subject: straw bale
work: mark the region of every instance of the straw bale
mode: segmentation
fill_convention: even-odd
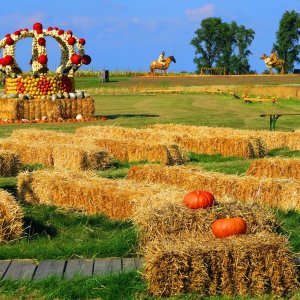
[[[139,140],[155,142],[159,142],[164,141],[170,143],[177,144],[181,147],[189,151],[193,151],[197,153],[214,154],[218,153],[225,156],[237,156],[246,158],[259,157],[265,156],[266,150],[262,140],[254,137],[249,138],[244,136],[232,137],[229,135],[223,135],[219,134],[218,136],[203,132],[200,134],[195,134],[187,130],[177,130],[176,127],[172,130],[158,130],[160,127],[152,129],[136,129],[114,126],[90,126],[77,129],[76,131],[76,135],[83,136],[111,137],[118,138]]]
[[[19,156],[21,163],[26,164],[32,164],[39,163],[45,166],[53,166],[53,146],[47,143],[41,141],[39,142],[32,142],[28,143],[17,139],[8,138],[0,140],[0,149],[8,150],[16,152]]]
[[[60,207],[82,211],[88,214],[93,214],[102,213],[113,219],[121,220],[128,219],[132,214],[134,204],[139,206],[139,203],[145,195],[158,193],[164,188],[160,185],[141,183],[129,180],[115,180],[98,177],[92,172],[70,172],[63,170],[59,172],[42,170],[33,172],[23,172],[18,175],[18,196],[21,201],[37,204],[55,205]],[[178,189],[168,187],[177,195],[183,196],[184,192],[174,192]]]
[[[24,119],[33,120],[37,118],[39,119],[43,116],[47,116],[49,119],[66,118],[74,118],[78,114],[82,114],[84,118],[89,118],[93,116],[95,111],[94,102],[93,98],[75,99],[58,99],[54,101],[50,100],[43,100],[38,98],[29,100],[23,100],[17,98],[13,99],[1,99],[0,110],[0,119]],[[72,104],[73,100],[74,102],[80,101],[85,104],[77,107]]]
[[[279,224],[273,213],[269,209],[265,209],[256,204],[242,204],[224,199],[219,199],[213,207],[205,209],[191,209],[186,207],[183,203],[183,196],[179,197],[171,197],[167,194],[165,197],[154,195],[149,195],[143,198],[143,203],[140,202],[136,207],[131,218],[137,226],[139,230],[140,247],[142,251],[144,245],[150,241],[157,238],[164,239],[173,238],[178,239],[183,233],[188,234],[209,234],[213,237],[211,230],[211,224],[217,219],[229,217],[241,217],[247,222],[247,234],[253,234],[263,231],[276,232],[279,226]]]
[[[182,164],[186,162],[188,158],[185,152],[181,150],[180,146],[174,145],[165,145],[153,143],[147,141],[147,143],[141,141],[120,139],[106,138],[101,138],[97,137],[91,142],[97,146],[106,149],[117,159],[123,161],[138,161],[159,162],[167,165]]]
[[[275,158],[266,158],[253,161],[247,170],[246,175],[260,177],[283,178],[289,178],[293,179],[300,180],[300,158],[283,158],[277,157]]]
[[[75,171],[78,170],[103,170],[109,167],[112,161],[111,157],[108,152],[89,145],[84,146],[80,145],[72,145],[66,144],[64,145],[62,144],[58,146],[54,146],[53,151],[53,156],[54,168],[59,169],[66,169]]]
[[[288,147],[291,150],[300,150],[300,145],[299,141],[300,137],[300,132],[288,132],[256,130],[247,130],[228,128],[217,127],[197,126],[184,125],[174,124],[157,124],[150,127],[151,128],[168,132],[188,132],[194,135],[205,134],[236,137],[253,138],[261,139],[262,146],[269,150],[271,149]]]
[[[16,176],[19,172],[21,167],[21,164],[20,157],[17,152],[8,150],[1,150],[0,148],[0,176],[3,177],[12,177]]]
[[[80,143],[80,139],[76,138],[74,134],[50,130],[28,129],[20,129],[16,130],[13,130],[10,138],[21,141],[25,143],[30,143],[34,142],[41,141],[47,142],[53,144],[64,143],[62,144],[71,143],[76,143],[76,144]]]
[[[0,189],[0,243],[4,243],[10,241],[20,238],[23,232],[23,212],[20,206],[15,199],[11,194],[4,190]]]
[[[206,172],[195,168],[187,167],[176,167],[178,166],[169,167],[156,165],[133,166],[129,171],[128,178],[133,180],[168,184],[189,190],[207,190],[211,192],[218,198],[227,197],[245,203],[257,203],[286,210],[293,209],[300,210],[300,185],[298,181],[290,179],[264,178],[260,178],[252,176],[246,176],[230,175],[214,172]]]
[[[266,232],[256,234],[235,236],[224,239],[213,238],[204,235],[182,236],[181,239],[167,240],[156,239],[147,245],[145,253],[144,276],[148,282],[150,294],[162,296],[172,296],[187,293],[196,293],[200,295],[252,295],[273,294],[279,296],[286,296],[299,287],[297,280],[298,273],[294,262],[294,258],[285,237]]]

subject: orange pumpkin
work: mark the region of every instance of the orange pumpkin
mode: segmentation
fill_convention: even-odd
[[[205,191],[196,190],[189,193],[184,196],[184,204],[188,207],[194,209],[211,207],[214,203],[214,197],[210,192],[206,191]]]
[[[236,218],[231,218],[219,219],[213,222],[212,227],[212,231],[215,236],[220,238],[224,238],[230,236],[240,234],[245,234],[247,230],[247,224],[244,219],[243,219],[239,217],[234,217]]]

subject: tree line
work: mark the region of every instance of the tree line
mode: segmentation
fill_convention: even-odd
[[[252,54],[249,48],[255,37],[255,32],[251,29],[247,29],[244,25],[239,25],[234,21],[230,23],[223,22],[221,18],[212,17],[202,20],[200,28],[195,31],[195,35],[190,44],[195,47],[195,55],[194,62],[197,67],[197,72],[200,72],[201,68],[226,67],[226,74],[238,74],[255,73],[250,69],[249,56]],[[279,23],[279,27],[276,33],[276,40],[273,45],[273,49],[277,53],[279,57],[285,60],[285,65],[284,67],[285,73],[293,72],[294,64],[300,62],[299,54],[300,50],[299,40],[300,38],[300,14],[294,11],[286,11],[283,15]]]

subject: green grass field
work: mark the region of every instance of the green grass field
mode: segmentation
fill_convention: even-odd
[[[229,95],[219,95],[186,93],[145,95],[141,94],[121,95],[115,94],[105,95],[95,92],[93,96],[95,100],[96,115],[108,117],[108,121],[97,121],[86,123],[61,123],[0,125],[0,139],[9,136],[14,129],[35,128],[72,132],[80,126],[97,125],[118,125],[138,128],[157,123],[178,123],[198,125],[218,126],[249,129],[269,129],[269,119],[260,117],[260,114],[279,111],[300,113],[300,101],[280,99],[275,105],[271,103],[246,103]],[[39,207],[24,205],[25,214],[26,234],[21,240],[0,246],[0,259],[21,258],[49,259],[88,258],[99,258],[115,256],[131,257],[136,255],[137,243],[137,229],[129,222],[115,222],[101,215],[89,216],[74,212],[68,212],[58,208],[46,206]],[[39,283],[21,282],[0,282],[0,296],[11,298],[34,299],[155,299],[147,295],[145,282],[138,273],[128,273],[117,276],[97,278],[76,278],[69,281],[65,281],[52,278]],[[135,85],[164,88],[179,86],[190,86],[216,84],[264,84],[279,85],[298,84],[300,77],[292,76],[268,76],[240,78],[209,76],[203,80],[196,78],[112,78],[110,83],[99,83],[99,78],[76,78],[77,88],[82,89],[112,88],[116,89],[130,87]],[[244,174],[251,161],[235,157],[223,157],[219,155],[202,155],[190,153],[190,164],[209,170],[231,174]],[[294,252],[300,252],[300,213],[294,211],[286,212],[274,210],[282,225],[282,233],[288,235]],[[126,176],[130,166],[134,164],[115,162],[111,168],[97,174],[110,178],[122,178]],[[300,129],[300,116],[282,116],[276,124],[277,130],[289,131]],[[0,178],[0,187],[16,194],[16,178]],[[269,156],[300,157],[300,151],[290,151],[286,148],[270,151]],[[187,295],[171,299],[200,299],[195,295]],[[24,169],[33,170],[42,166],[24,166]],[[229,297],[211,297],[206,299],[234,299]],[[293,296],[300,300],[300,292]]]

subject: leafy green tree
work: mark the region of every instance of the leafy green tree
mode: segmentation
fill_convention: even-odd
[[[300,20],[300,14],[294,11],[286,11],[283,15],[280,21],[278,30],[276,33],[276,41],[273,46],[274,50],[278,53],[278,57],[285,60],[285,67],[284,65],[285,72],[293,72],[294,64],[300,62],[299,54],[300,52],[299,38]]]
[[[206,67],[210,68],[215,65],[221,53],[221,46],[220,42],[222,35],[222,22],[220,18],[206,18],[201,23],[201,27],[195,31],[196,36],[192,39],[191,44],[196,48],[195,53],[196,55],[199,54],[199,56],[194,58],[194,62],[197,66],[197,71],[199,72],[201,67]]]
[[[239,26],[235,21],[230,24],[224,22],[219,18],[206,18],[201,23],[201,27],[195,31],[195,36],[190,43],[196,48],[195,55],[200,54],[194,58],[198,73],[202,67],[225,67],[228,74],[250,73],[250,66],[248,61],[248,57],[251,53],[248,48],[251,44],[254,38],[255,32],[251,29],[247,29],[243,26]]]

